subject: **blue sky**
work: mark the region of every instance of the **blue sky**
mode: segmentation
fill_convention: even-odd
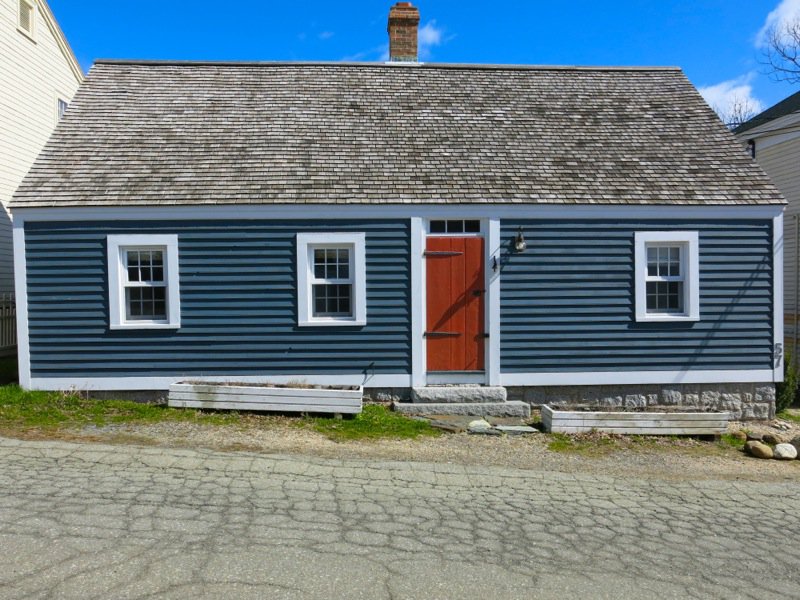
[[[422,13],[421,54],[429,62],[612,65],[679,65],[709,101],[722,107],[735,95],[757,105],[765,108],[800,89],[771,81],[758,61],[760,33],[764,27],[800,12],[800,0],[574,0],[570,2],[548,0],[414,0]],[[48,0],[83,67],[88,70],[95,58],[139,58],[234,60],[384,60],[387,45],[386,20],[392,0],[318,1],[227,3],[205,0],[118,0],[100,3],[95,0]]]

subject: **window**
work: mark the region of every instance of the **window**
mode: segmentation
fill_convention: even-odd
[[[68,102],[60,98],[57,101],[57,120],[60,121],[63,117],[68,107]]]
[[[431,220],[429,230],[431,234],[442,234],[446,233],[450,234],[467,233],[480,233],[481,229],[480,224],[480,220]]]
[[[298,233],[297,238],[298,299],[298,326],[335,325],[366,325],[365,246],[365,237],[363,233]]]
[[[19,0],[18,11],[18,28],[24,33],[31,37],[34,35],[35,10],[34,5],[27,0]]]
[[[180,324],[178,277],[178,256],[177,235],[109,235],[108,241],[110,329],[135,329],[178,328]]]
[[[636,321],[699,321],[699,273],[698,236],[697,232],[635,232],[635,273]]]

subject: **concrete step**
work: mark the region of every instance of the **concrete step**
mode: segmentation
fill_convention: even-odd
[[[521,401],[509,401],[505,402],[472,402],[460,403],[456,402],[434,403],[394,403],[393,407],[396,412],[406,415],[459,415],[478,416],[515,417],[528,418],[531,412],[529,404]]]
[[[467,385],[463,386],[447,385],[436,386],[414,387],[411,391],[411,402],[416,403],[490,403],[505,402],[507,398],[506,388],[499,386],[491,386]]]

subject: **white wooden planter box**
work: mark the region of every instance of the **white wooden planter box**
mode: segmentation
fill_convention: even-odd
[[[168,398],[168,406],[180,408],[225,409],[258,411],[332,413],[358,414],[362,409],[363,388],[356,386],[337,386],[299,387],[210,383],[177,383],[170,386]]]
[[[557,433],[580,433],[594,430],[622,434],[651,435],[719,435],[725,432],[732,415],[726,412],[599,412],[554,410],[545,404],[541,409],[542,421],[545,431]]]

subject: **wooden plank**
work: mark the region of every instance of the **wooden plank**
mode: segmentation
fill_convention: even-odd
[[[330,397],[309,395],[301,396],[288,396],[280,394],[263,394],[259,396],[243,394],[222,392],[214,393],[176,392],[170,391],[168,399],[210,402],[236,402],[245,404],[250,403],[255,404],[267,402],[272,403],[280,403],[289,405],[298,404],[341,405],[361,405],[361,397],[334,398]]]
[[[198,384],[171,384],[170,392],[181,392],[212,393],[216,394],[223,393],[233,393],[244,395],[260,396],[277,393],[287,397],[291,396],[306,397],[319,395],[323,396],[349,398],[347,397],[362,398],[364,389],[358,388],[354,390],[333,388],[329,389],[312,387],[306,388],[255,386],[214,385]]]
[[[358,414],[363,409],[359,406],[304,404],[296,404],[290,405],[279,403],[266,402],[260,403],[216,402],[181,400],[175,400],[169,399],[168,406],[176,408],[195,408],[211,410],[242,410],[257,411],[290,412],[333,413]]]
[[[728,427],[720,428],[707,427],[701,428],[673,428],[645,429],[634,427],[628,427],[624,428],[602,429],[594,428],[594,431],[603,431],[608,433],[632,435],[716,435],[724,433]],[[593,428],[575,427],[554,427],[550,431],[554,433],[586,433],[592,431]]]
[[[635,427],[642,428],[677,427],[681,428],[716,427],[723,427],[727,425],[728,420],[718,419],[702,421],[683,422],[666,419],[664,420],[648,420],[636,421],[614,420],[596,420],[592,419],[582,420],[573,420],[563,421],[556,419],[552,421],[552,427],[570,427],[605,428]]]
[[[606,420],[618,420],[635,421],[646,420],[656,418],[665,418],[677,421],[700,421],[712,419],[721,419],[730,420],[731,414],[726,412],[690,413],[668,412],[592,412],[576,411],[572,412],[560,411],[556,411],[551,413],[553,420],[579,420],[594,419],[599,421]]]

